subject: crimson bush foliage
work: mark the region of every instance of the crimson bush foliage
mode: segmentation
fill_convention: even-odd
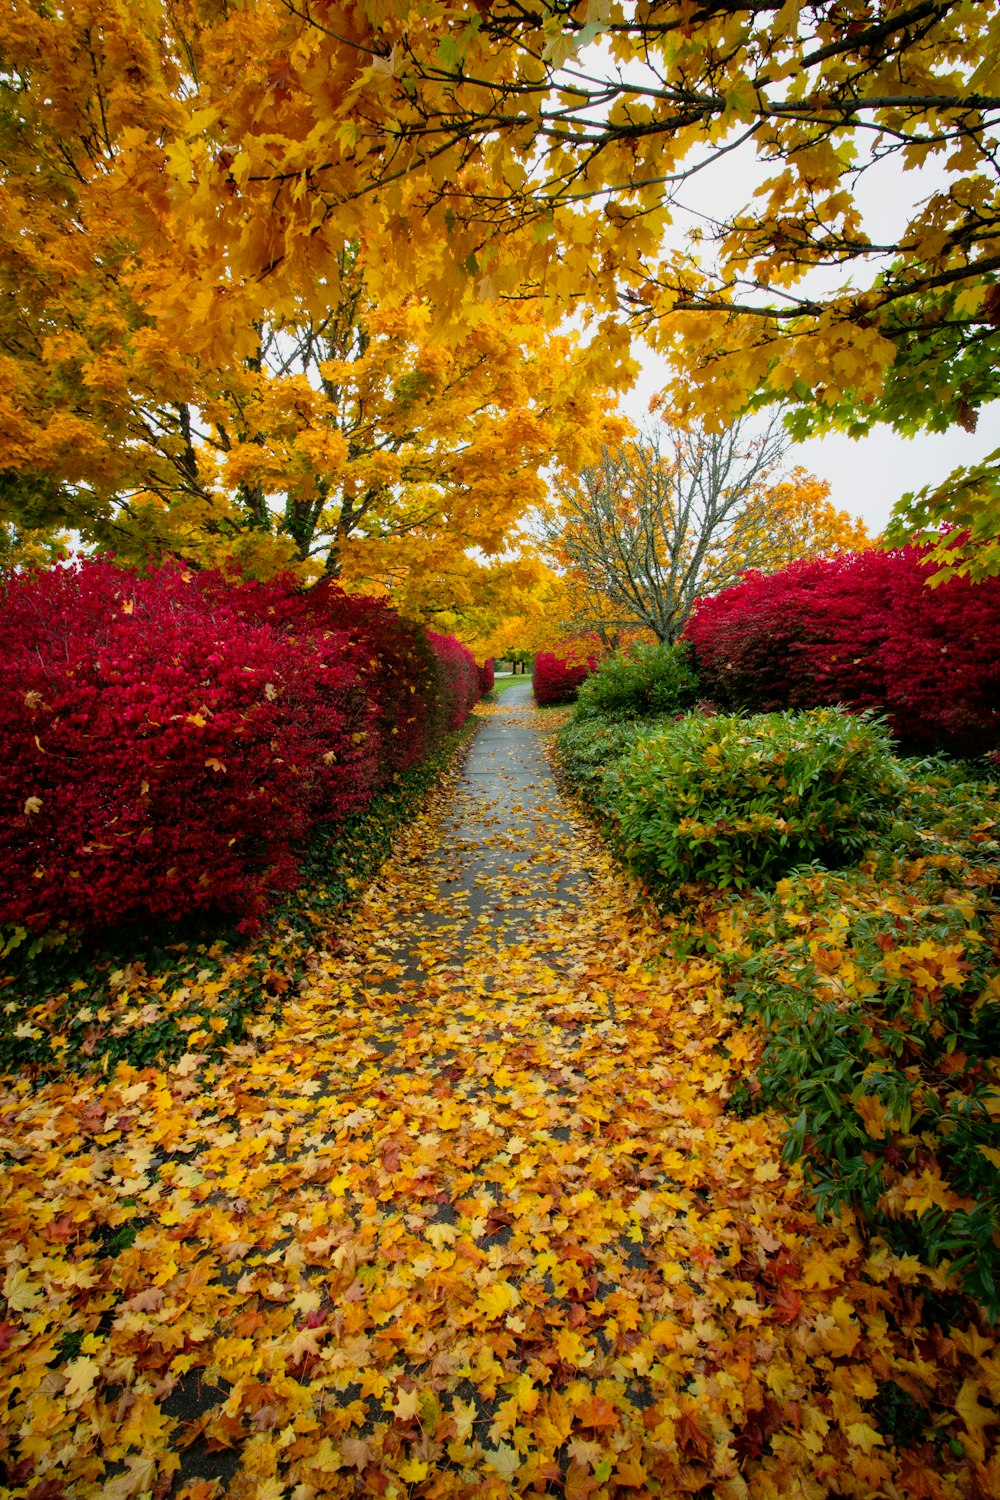
[[[143,578],[101,561],[10,580],[0,621],[0,751],[7,770],[0,796],[0,920],[42,930],[59,918],[75,926],[102,926],[149,913],[175,918],[200,908],[219,907],[250,917],[261,909],[266,887],[295,879],[290,846],[317,817],[340,817],[365,803],[376,772],[375,733],[356,648],[342,635],[335,651],[304,639],[290,652],[285,629],[247,619],[209,582],[173,566]]]
[[[494,689],[495,685],[495,661],[491,658],[478,667],[480,696],[482,696]]]
[[[333,586],[298,595],[287,583],[237,585],[172,564],[143,577],[100,560],[10,579],[4,591],[0,633],[0,752],[7,770],[0,792],[0,921],[42,931],[59,921],[87,930],[148,916],[175,919],[210,907],[253,921],[264,908],[268,889],[295,884],[294,845],[313,824],[364,810],[375,788],[428,753],[447,725],[459,725],[479,689],[475,665],[462,667],[464,647],[402,621],[381,601],[349,597]]]
[[[1000,744],[1000,578],[977,583],[956,577],[932,590],[919,548],[888,553],[875,551],[796,563],[772,575],[749,573],[739,585],[698,603],[686,630],[706,692],[732,706],[752,712],[842,704],[853,710],[873,708],[885,713],[896,737],[915,748],[939,748],[966,755],[986,754]]]
[[[427,635],[438,662],[442,689],[444,696],[447,728],[456,729],[464,722],[472,708],[480,699],[479,671],[472,652],[452,636],[444,636],[428,631]]]
[[[554,652],[540,652],[535,656],[532,677],[533,690],[536,702],[542,705],[558,704],[575,700],[579,686],[597,666],[597,655],[592,653],[582,660],[577,643],[569,643],[565,649],[565,655]]]
[[[325,583],[302,594],[292,595],[286,609],[287,616],[301,629],[337,638],[341,632],[362,649],[366,687],[375,707],[380,740],[380,780],[384,782],[422,760],[447,728],[460,726],[468,711],[455,718],[434,639],[418,624],[400,618],[386,600],[346,594],[334,583]]]

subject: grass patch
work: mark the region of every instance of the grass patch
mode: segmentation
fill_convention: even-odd
[[[494,688],[486,695],[484,701],[495,701],[511,688],[520,684],[531,682],[530,674],[519,675],[495,679]]]

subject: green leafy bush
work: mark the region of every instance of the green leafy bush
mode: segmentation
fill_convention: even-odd
[[[858,872],[801,872],[778,884],[775,892],[734,903],[720,925],[720,958],[736,978],[734,996],[748,1015],[764,1024],[766,1040],[757,1079],[762,1100],[790,1116],[784,1151],[787,1160],[803,1159],[820,1215],[850,1206],[898,1253],[916,1256],[929,1267],[945,1264],[994,1319],[1000,1314],[1000,990],[988,939],[990,909],[978,871],[948,855],[936,855],[873,875],[874,859]]]
[[[636,744],[617,770],[618,832],[628,858],[653,885],[670,889],[695,880],[737,888],[775,879],[797,865],[816,858],[835,863],[861,854],[875,831],[885,826],[904,782],[891,756],[888,734],[882,722],[851,716],[831,708],[798,714],[778,713],[747,718],[689,716]]]
[[[582,720],[571,719],[562,727],[557,738],[557,749],[561,767],[579,795],[603,817],[614,819],[617,801],[615,774],[618,764],[643,737],[647,737],[656,730],[647,722],[632,720],[619,721],[586,718]]]
[[[634,642],[605,660],[580,687],[575,712],[577,718],[639,718],[681,714],[693,706],[700,696],[700,685],[690,648],[683,644],[671,646]]]

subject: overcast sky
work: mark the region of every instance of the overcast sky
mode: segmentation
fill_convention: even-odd
[[[980,411],[977,431],[973,435],[957,427],[947,433],[905,438],[882,426],[860,440],[834,434],[793,445],[789,452],[790,465],[799,463],[831,485],[831,499],[841,508],[864,519],[873,535],[883,529],[893,506],[904,494],[944,480],[954,468],[977,461],[1000,445],[1000,405]],[[683,206],[677,209],[666,243],[683,244],[687,228],[737,213],[751,202],[754,191],[776,167],[763,165],[750,148],[740,148],[694,175],[683,187]],[[938,164],[903,172],[899,157],[890,157],[870,166],[858,181],[854,192],[872,243],[897,243],[914,208],[946,183],[947,177]],[[661,388],[663,364],[651,351],[636,350],[644,369],[633,391],[622,404],[634,421],[648,421],[648,400]],[[842,275],[814,270],[800,288],[818,294],[834,290]],[[854,283],[859,286],[866,280],[863,267],[855,266]]]

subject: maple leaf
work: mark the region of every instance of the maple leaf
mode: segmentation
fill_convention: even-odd
[[[67,1401],[73,1405],[79,1405],[93,1394],[94,1383],[100,1372],[100,1367],[97,1361],[87,1357],[72,1360],[67,1367],[67,1381],[64,1391]]]
[[[346,1437],[339,1440],[338,1447],[341,1455],[345,1462],[351,1465],[360,1473],[372,1462],[372,1446],[368,1440],[363,1438]]]
[[[795,1289],[782,1284],[771,1302],[772,1314],[775,1321],[786,1326],[792,1326],[797,1322],[802,1313],[804,1302],[802,1295]]]
[[[964,1381],[955,1402],[955,1410],[961,1417],[966,1429],[966,1440],[974,1449],[977,1460],[981,1463],[985,1461],[986,1453],[984,1434],[987,1428],[1000,1423],[1000,1416],[995,1412],[981,1405],[979,1401],[980,1388],[976,1380],[969,1378]]]
[[[712,1450],[713,1444],[710,1435],[706,1433],[700,1424],[697,1413],[691,1410],[683,1411],[676,1423],[676,1440],[680,1451],[690,1457],[707,1458]]]
[[[855,1422],[848,1425],[847,1430],[847,1435],[852,1446],[857,1447],[867,1454],[871,1452],[874,1447],[884,1444],[884,1439],[871,1424],[864,1422]]]
[[[409,1483],[419,1482],[426,1478],[429,1471],[429,1464],[425,1461],[413,1457],[399,1465],[397,1472],[405,1480]]]
[[[483,1449],[485,1460],[489,1467],[506,1480],[512,1479],[520,1470],[522,1461],[516,1450],[509,1445],[499,1444],[494,1450],[487,1447]]]
[[[31,1282],[29,1271],[22,1267],[13,1267],[6,1272],[3,1285],[3,1295],[12,1311],[29,1312],[38,1308],[43,1296],[38,1288]]]
[[[395,1401],[391,1404],[391,1409],[398,1420],[403,1423],[413,1420],[418,1413],[420,1398],[420,1393],[418,1389],[414,1388],[409,1390],[403,1389],[398,1389]]]
[[[104,1493],[112,1500],[130,1500],[131,1497],[152,1489],[159,1469],[156,1456],[130,1456],[126,1461],[126,1471],[105,1484]]]
[[[477,1304],[490,1320],[502,1317],[519,1303],[520,1297],[517,1289],[507,1281],[495,1283],[479,1292]]]

